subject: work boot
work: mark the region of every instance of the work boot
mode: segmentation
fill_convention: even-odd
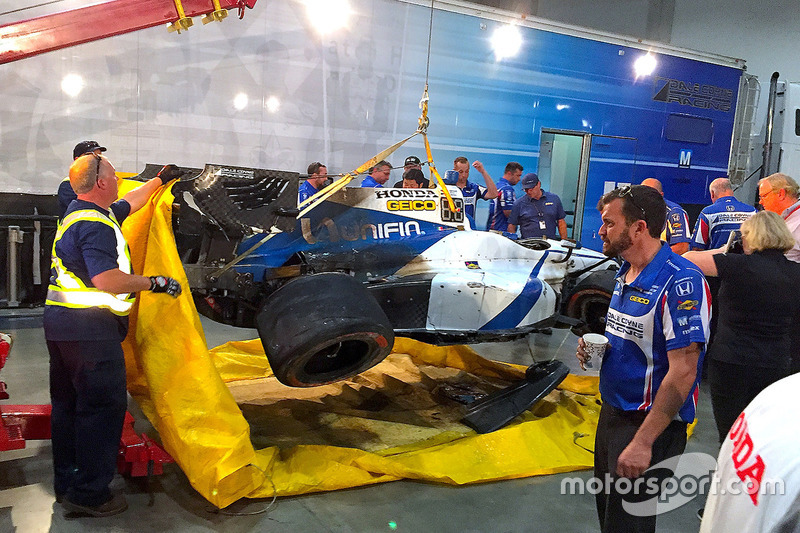
[[[67,497],[63,498],[62,504],[66,511],[76,513],[85,514],[94,517],[105,517],[115,515],[124,511],[129,507],[123,494],[116,494],[108,501],[103,504],[96,506],[90,506],[80,505],[73,502]]]

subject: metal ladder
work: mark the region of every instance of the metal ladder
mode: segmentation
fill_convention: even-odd
[[[747,177],[750,155],[750,140],[756,117],[757,105],[761,90],[760,84],[756,76],[744,73],[741,78],[737,102],[739,102],[734,120],[734,126],[728,173],[731,183],[734,187],[742,185]]]

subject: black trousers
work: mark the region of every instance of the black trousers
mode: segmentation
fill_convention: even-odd
[[[790,332],[791,352],[791,359],[792,357],[790,372],[792,374],[800,372],[800,309],[794,316]]]
[[[646,416],[645,411],[622,411],[604,403],[601,409],[596,436],[594,477],[601,481],[602,489],[595,495],[598,514],[602,533],[654,533],[656,526],[655,503],[657,499],[654,494],[646,494],[643,488],[636,494],[631,493],[623,494],[617,491],[617,481],[616,469],[618,457],[630,442]],[[654,465],[668,458],[682,454],[686,444],[686,423],[673,421],[653,443],[651,465]],[[672,475],[664,469],[658,469],[654,472],[647,472],[639,479],[630,481],[638,482],[640,487],[647,487],[655,483],[661,488],[663,482]],[[651,501],[653,509],[652,516],[635,516],[627,513],[622,506],[623,500],[631,502]]]
[[[81,505],[98,506],[111,499],[109,487],[116,470],[116,461],[127,404],[126,377],[123,352],[119,341],[47,341],[50,358],[50,387],[52,408],[51,430],[54,471],[54,488],[57,495],[65,495],[73,502]]]
[[[738,416],[751,401],[764,389],[771,384],[789,375],[789,369],[761,368],[718,361],[711,359],[709,363],[709,372],[708,377],[713,413],[719,435],[719,442],[723,442]]]

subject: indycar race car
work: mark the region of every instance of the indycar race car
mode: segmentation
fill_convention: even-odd
[[[173,220],[176,241],[198,312],[216,321],[240,327],[256,327],[276,377],[285,385],[306,387],[325,384],[357,374],[380,362],[390,352],[396,335],[441,345],[509,340],[564,322],[571,326],[582,320],[588,329],[602,331],[617,268],[616,262],[572,242],[534,239],[515,241],[494,232],[474,231],[463,213],[463,200],[458,187],[448,186],[452,204],[440,189],[342,188],[303,211],[297,208],[299,173],[215,165],[208,165],[202,170],[191,171],[171,189],[175,197]],[[139,178],[148,179],[160,166],[149,165]]]

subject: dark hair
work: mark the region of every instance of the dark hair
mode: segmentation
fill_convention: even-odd
[[[517,171],[517,170],[521,172],[524,170],[522,165],[517,162],[509,162],[506,166],[504,172],[505,173],[509,173]]]
[[[391,163],[385,160],[381,160],[375,165],[369,169],[369,173],[372,173],[374,170],[379,169],[382,167],[387,166],[391,169],[392,167]]]
[[[650,236],[656,238],[660,238],[666,219],[666,205],[662,196],[657,190],[651,187],[640,185],[629,185],[611,191],[603,195],[600,199],[597,206],[598,211],[602,211],[604,207],[616,199],[620,199],[622,203],[622,211],[627,224],[631,224],[642,219],[647,225]]]
[[[319,172],[320,168],[327,168],[326,165],[325,165],[320,162],[313,162],[308,166],[307,170],[307,174],[310,176]]]
[[[462,156],[455,157],[454,164],[459,163],[468,164],[468,160],[466,157]]]

